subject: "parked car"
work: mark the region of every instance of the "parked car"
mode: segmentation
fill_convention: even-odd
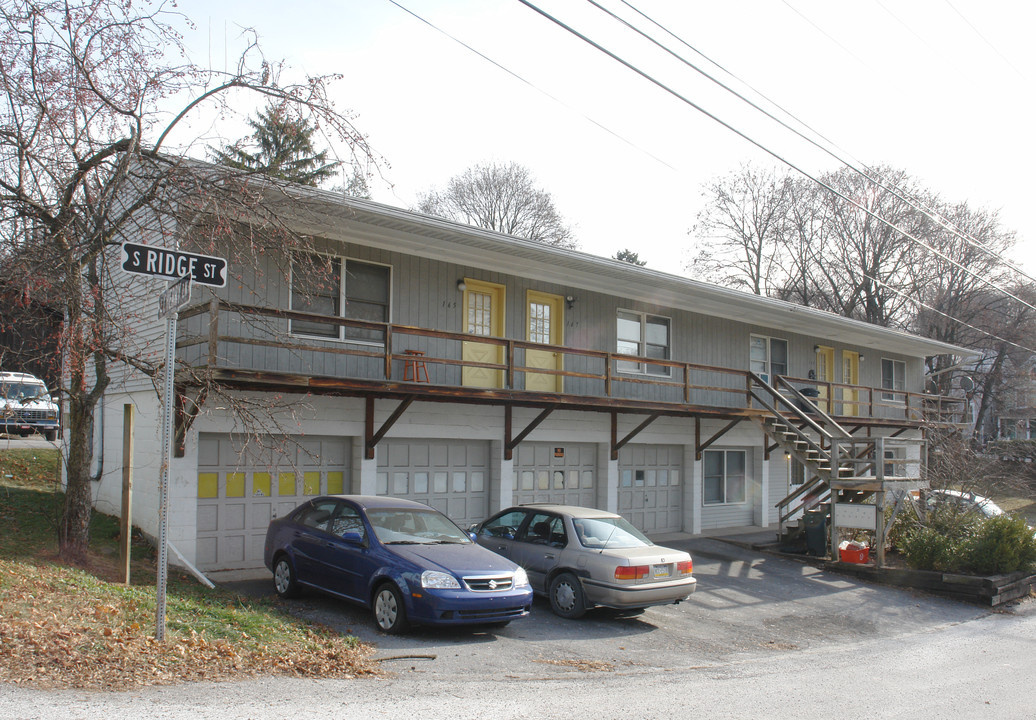
[[[530,504],[509,508],[470,528],[479,544],[511,560],[525,568],[535,592],[548,598],[555,613],[564,618],[577,618],[596,605],[633,611],[656,605],[680,603],[694,591],[696,584],[691,556],[685,552],[656,545],[621,516],[603,510],[554,504]]]
[[[321,496],[308,501],[284,517],[272,521],[266,535],[264,563],[272,571],[276,592],[284,598],[295,596],[302,586],[314,588],[371,609],[378,629],[390,634],[403,633],[410,624],[490,624],[501,626],[529,614],[533,597],[525,571],[511,562],[481,547],[446,516],[423,504],[403,499],[375,496]]]
[[[14,372],[0,372],[0,433],[26,435],[34,433],[43,434],[47,440],[53,441],[57,438],[59,422],[59,412],[57,404],[53,401],[43,381],[30,374]]]
[[[985,517],[991,517],[1006,514],[993,500],[974,493],[947,489],[930,489],[925,492],[926,503],[929,510],[933,509],[938,506],[950,507],[959,512],[973,512],[978,513]]]

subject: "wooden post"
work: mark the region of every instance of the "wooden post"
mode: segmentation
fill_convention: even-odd
[[[884,438],[879,436],[875,440],[875,475],[879,482],[879,489],[875,498],[876,512],[875,522],[876,566],[880,568],[885,566],[885,519],[884,515],[885,501],[884,447],[885,449]]]
[[[130,404],[124,404],[124,413],[122,475],[122,496],[120,530],[120,559],[122,566],[124,584],[130,584],[132,525],[131,511],[132,507],[132,463],[134,444],[134,406]]]

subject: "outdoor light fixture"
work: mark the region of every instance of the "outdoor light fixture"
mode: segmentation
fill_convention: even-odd
[[[576,299],[574,296],[569,295],[565,297],[565,299],[568,309],[572,309],[573,306]]]
[[[821,347],[817,344],[815,344],[814,347],[814,353],[815,353],[819,352],[820,348]]]
[[[457,289],[462,292],[466,290],[466,284],[464,280],[465,279],[461,279],[457,281]]]

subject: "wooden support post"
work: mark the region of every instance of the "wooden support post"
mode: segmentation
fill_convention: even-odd
[[[365,458],[371,460],[375,458],[375,451],[373,442],[374,434],[374,407],[375,401],[373,397],[367,396],[365,404]]]
[[[132,526],[132,464],[134,445],[134,405],[125,403],[124,408],[123,437],[122,479],[121,514],[120,523],[120,559],[123,581],[126,585],[130,585]]]
[[[508,404],[505,407],[504,430],[504,460],[513,460],[513,447],[511,446],[512,432],[512,406]]]

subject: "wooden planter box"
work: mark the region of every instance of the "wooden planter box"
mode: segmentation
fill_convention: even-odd
[[[984,576],[975,576],[897,568],[878,568],[873,566],[839,562],[827,562],[824,567],[838,572],[893,586],[913,588],[944,597],[992,607],[1029,595],[1036,586],[1036,574],[1018,572],[1004,575]]]

